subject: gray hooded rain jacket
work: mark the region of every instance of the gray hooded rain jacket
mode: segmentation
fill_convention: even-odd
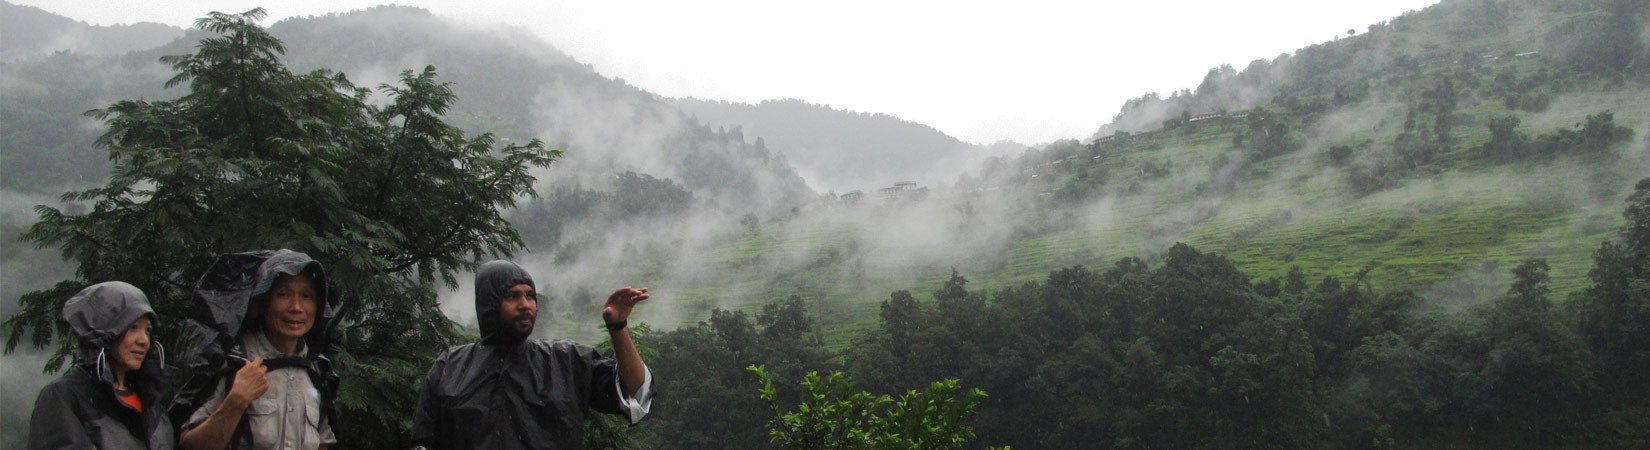
[[[36,400],[29,431],[29,449],[173,449],[174,443],[173,428],[159,399],[169,377],[163,361],[164,351],[158,343],[152,343],[140,369],[127,374],[127,383],[137,392],[143,406],[142,413],[118,400],[114,387],[115,373],[104,356],[114,351],[134,322],[147,315],[152,322],[157,319],[144,293],[132,285],[122,282],[105,282],[83,289],[64,304],[62,314],[79,340],[76,363],[62,377],[43,388]]]

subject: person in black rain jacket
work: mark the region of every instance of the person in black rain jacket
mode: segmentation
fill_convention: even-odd
[[[492,261],[481,266],[475,276],[475,303],[481,335],[480,342],[453,347],[438,357],[422,386],[412,429],[413,444],[430,449],[581,449],[587,411],[624,415],[634,425],[647,413],[652,401],[652,375],[639,356],[628,332],[627,320],[637,302],[648,299],[647,288],[621,288],[610,295],[602,313],[615,349],[614,359],[605,358],[594,349],[564,340],[529,340],[537,315],[537,293],[532,279],[521,267],[506,261]]]
[[[97,284],[83,289],[64,304],[62,314],[77,338],[78,350],[75,364],[63,376],[43,388],[36,400],[29,430],[29,449],[172,449],[174,445],[173,429],[158,398],[166,389],[167,375],[161,346],[152,342],[150,332],[157,318],[144,293],[130,284],[116,281]]]

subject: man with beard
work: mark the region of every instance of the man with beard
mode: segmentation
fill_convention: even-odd
[[[652,375],[635,349],[626,322],[636,304],[649,298],[646,288],[621,288],[609,295],[602,314],[616,355],[607,359],[590,347],[563,340],[528,340],[536,321],[538,298],[533,280],[522,268],[505,260],[482,264],[475,276],[475,303],[482,340],[446,350],[435,362],[422,386],[412,432],[413,444],[430,449],[582,448],[587,411],[624,415],[634,425],[648,412],[652,398]]]

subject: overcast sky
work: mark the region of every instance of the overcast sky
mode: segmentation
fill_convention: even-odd
[[[600,72],[661,95],[754,103],[766,99],[795,98],[840,109],[887,114],[930,126],[974,144],[1010,140],[1028,144],[1088,136],[1108,121],[1128,98],[1195,87],[1209,68],[1228,63],[1240,70],[1250,62],[1368,29],[1368,25],[1437,3],[1433,0],[1278,0],[1014,1],[867,1],[795,2],[762,0],[634,1],[411,0],[394,3],[426,8],[438,15],[493,26],[504,22],[528,29]],[[360,9],[387,2],[366,0],[286,1],[202,0],[11,0],[101,26],[146,21],[185,26],[208,11],[239,12],[262,5],[274,20]]]

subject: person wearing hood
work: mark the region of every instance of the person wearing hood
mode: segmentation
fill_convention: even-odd
[[[646,415],[652,403],[652,373],[643,362],[629,334],[627,320],[636,304],[649,298],[646,288],[621,288],[610,295],[602,312],[615,352],[614,358],[605,358],[594,349],[565,340],[528,340],[536,323],[538,299],[533,280],[521,267],[506,261],[493,261],[480,266],[475,277],[475,305],[481,333],[481,341],[448,349],[438,357],[423,383],[413,422],[412,443],[427,449],[582,449],[587,411],[624,415],[632,425]]]
[[[248,358],[230,382],[221,383],[209,399],[195,411],[182,428],[178,443],[184,449],[259,448],[325,448],[337,442],[320,389],[324,378],[331,375],[330,362],[324,358],[327,323],[333,314],[335,301],[322,266],[304,253],[281,250],[275,252],[259,266],[239,335],[239,347],[232,351]]]
[[[75,363],[62,377],[43,388],[36,400],[29,430],[29,449],[170,449],[174,445],[172,427],[158,398],[167,389],[162,347],[152,341],[151,330],[158,319],[144,293],[130,284],[114,281],[89,286],[71,297],[62,308],[63,317],[77,337],[78,350]]]

